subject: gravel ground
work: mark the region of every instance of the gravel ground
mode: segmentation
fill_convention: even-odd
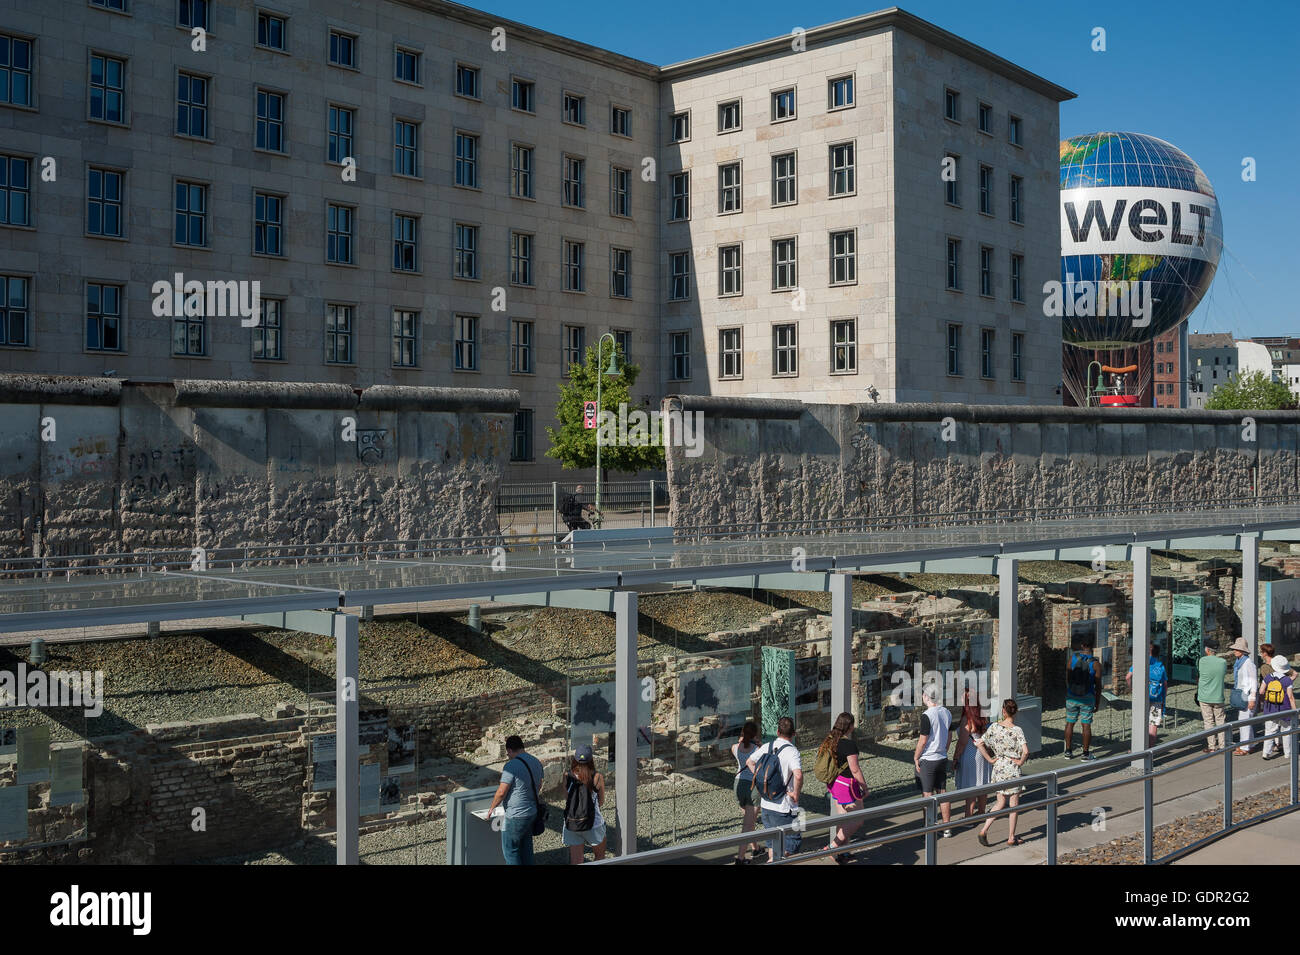
[[[1153,835],[1153,854],[1157,858],[1219,831],[1222,826],[1223,812],[1221,803],[1218,809],[1203,812],[1157,827]],[[1099,846],[1062,855],[1058,859],[1058,864],[1073,865],[1143,865],[1143,834],[1139,832]],[[1233,801],[1233,819],[1245,819],[1263,814],[1286,805],[1290,797],[1289,788],[1282,787]]]

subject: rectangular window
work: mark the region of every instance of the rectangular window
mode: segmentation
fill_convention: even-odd
[[[1021,201],[1022,201],[1023,178],[1012,175],[1009,179],[1009,198],[1010,220],[1018,224],[1023,222]]]
[[[631,170],[611,165],[610,170],[611,196],[611,215],[622,217],[631,217],[630,193]]]
[[[268,13],[259,11],[257,18],[257,45],[266,48],[281,51],[286,51],[286,30],[287,24],[285,18]]]
[[[177,181],[175,187],[175,221],[174,240],[177,245],[200,247],[206,246],[207,201],[207,185],[183,181]]]
[[[789,324],[773,325],[773,377],[793,377],[798,375],[797,356],[797,324]]]
[[[737,379],[743,377],[742,328],[719,329],[719,377],[723,379]]]
[[[585,326],[579,326],[565,325],[563,331],[562,366],[566,373],[569,367],[576,364],[582,364],[584,360],[585,346]]]
[[[1011,377],[1013,381],[1023,381],[1023,349],[1024,337],[1023,333],[1011,333]]]
[[[513,320],[511,324],[511,373],[532,374],[534,370],[534,323],[530,321]]]
[[[208,80],[204,77],[178,72],[177,95],[176,131],[178,135],[207,138]]]
[[[626,330],[615,329],[611,330],[614,336],[616,348],[621,357],[621,362],[626,363],[630,360],[631,338],[631,332]]]
[[[830,146],[830,196],[836,196],[853,194],[856,189],[855,166],[855,143],[843,143]]]
[[[797,241],[795,237],[772,240],[772,287],[773,291],[794,289],[797,285]]]
[[[690,127],[690,112],[673,113],[670,119],[671,137],[671,142],[676,143],[687,141],[690,139],[691,132]]]
[[[979,210],[981,214],[993,215],[993,171],[991,167],[980,164],[979,169]]]
[[[533,286],[533,271],[532,267],[534,236],[527,233],[511,232],[511,284],[525,286]]]
[[[856,230],[845,230],[830,233],[830,247],[831,269],[830,281],[832,285],[846,285],[856,283]]]
[[[173,354],[177,356],[190,356],[199,357],[206,354],[206,316],[192,316],[178,315],[173,318]]]
[[[945,185],[945,202],[950,205],[960,207],[959,174],[959,157],[948,153],[943,172],[943,177]]]
[[[993,256],[993,248],[981,245],[980,252],[980,295],[988,297],[993,296],[993,270],[992,266]]]
[[[29,279],[24,277],[0,274],[0,346],[26,346],[30,344],[29,325]]]
[[[946,88],[944,92],[944,112],[945,118],[954,122],[960,122],[960,104],[959,95],[956,91]]]
[[[994,342],[994,329],[981,328],[980,333],[981,361],[981,378],[992,379],[994,375],[994,358],[993,354]]]
[[[394,308],[392,315],[392,366],[413,368],[418,365],[418,345],[419,311]]]
[[[1022,287],[1023,255],[1013,254],[1010,257],[1010,297],[1013,302],[1023,302]]]
[[[535,99],[535,83],[513,77],[512,82],[512,108],[523,112],[532,113],[536,112]]]
[[[947,375],[952,376],[961,376],[961,324],[948,324],[947,329]]]
[[[611,248],[611,296],[618,298],[630,298],[630,278],[631,256],[630,250],[617,248]]]
[[[348,206],[330,203],[327,208],[327,262],[337,264],[353,264],[353,229],[354,209]]]
[[[125,122],[125,81],[126,65],[124,60],[99,54],[92,53],[90,59],[89,110],[90,119],[119,124]],[[0,70],[5,65],[0,60]],[[0,45],[0,56],[4,50]]]
[[[120,351],[122,347],[121,338],[122,317],[121,312],[122,286],[87,282],[86,311],[86,331],[85,346],[87,350],[100,351]]]
[[[585,202],[584,191],[585,169],[585,160],[577,157],[565,156],[564,161],[563,186],[564,187],[563,200],[566,206],[582,208]]]
[[[562,116],[565,123],[580,126],[585,126],[585,97],[571,93],[565,92],[563,98]]]
[[[5,34],[0,34],[0,102],[16,106],[32,106],[32,74],[33,66],[31,41]]]
[[[457,315],[455,319],[456,337],[454,344],[454,367],[458,370],[477,370],[478,345],[478,320],[477,316]]]
[[[455,226],[455,259],[454,274],[456,278],[469,279],[475,279],[479,278],[477,253],[478,241],[478,227],[473,225],[458,223]]]
[[[21,226],[31,226],[30,180],[31,161],[23,157],[0,155],[0,225]],[[120,174],[113,174],[118,175],[117,214],[118,232],[112,234],[120,235]]]
[[[125,6],[126,0],[90,0],[92,6],[96,6],[111,10],[120,11],[125,11]]]
[[[264,255],[277,256],[283,255],[282,231],[283,227],[283,199],[280,195],[258,192],[255,195],[255,253]]]
[[[718,132],[723,133],[737,130],[741,128],[741,100],[733,100],[724,103],[720,103],[718,107]]]
[[[352,69],[357,69],[356,52],[356,37],[339,31],[330,30],[329,35],[329,64]]]
[[[352,109],[331,105],[328,111],[328,162],[341,164],[346,157],[352,157],[354,113]]]
[[[512,144],[511,151],[511,194],[516,197],[530,199],[534,197],[533,182],[533,147],[517,144]]]
[[[982,102],[978,104],[978,128],[980,132],[992,134],[992,121],[993,111],[991,106]]]
[[[259,89],[256,92],[257,110],[255,148],[278,152],[284,152],[284,95]]]
[[[779,205],[791,204],[797,202],[796,162],[796,156],[794,152],[776,155],[772,157],[772,205]]]
[[[564,240],[564,268],[563,287],[565,291],[576,292],[585,292],[584,267],[585,247],[584,243]]]
[[[476,100],[481,98],[480,72],[479,68],[463,64],[457,64],[455,70],[455,93],[460,96]]]
[[[832,351],[831,374],[856,374],[857,367],[856,319],[842,319],[831,321],[831,341]]]
[[[946,256],[947,272],[947,289],[960,291],[960,241],[953,239],[948,239]]]
[[[670,301],[682,301],[690,299],[690,254],[686,252],[678,252],[669,254],[670,266]]]
[[[671,212],[670,221],[681,221],[689,219],[690,209],[690,171],[670,175],[671,203]]]
[[[742,246],[739,244],[720,246],[718,255],[719,261],[719,296],[743,295],[742,252]]]
[[[741,166],[740,161],[719,166],[719,215],[741,211]]]
[[[776,91],[771,94],[771,122],[776,122],[796,118],[796,91],[793,87],[785,90]]]
[[[1008,120],[1008,140],[1010,144],[1018,146],[1022,144],[1021,136],[1022,122],[1020,117],[1013,115],[1009,115]]]
[[[278,299],[261,298],[259,304],[259,324],[252,328],[252,359],[257,360],[283,360],[282,321],[283,301]]]
[[[854,77],[850,75],[829,79],[828,84],[828,109],[833,110],[855,106],[854,91]]]
[[[681,381],[690,379],[691,373],[690,333],[686,331],[670,333],[670,353],[671,357],[670,376],[672,380]]]
[[[178,22],[180,26],[190,29],[199,28],[210,33],[210,12],[208,0],[178,0]]]
[[[418,270],[418,217],[409,215],[394,213],[392,222],[393,236],[393,269],[397,271],[414,272]]]
[[[533,409],[518,409],[514,415],[511,461],[534,461],[533,444]]]
[[[353,305],[326,304],[326,362],[334,364],[351,364],[353,360]]]
[[[394,174],[415,177],[419,176],[418,155],[418,141],[419,125],[408,121],[394,120]]]
[[[629,109],[617,106],[611,106],[611,133],[618,136],[631,137],[630,126],[630,118],[631,114]]]
[[[458,131],[455,135],[456,152],[455,185],[475,189],[479,188],[478,167],[478,157],[479,137]]]
[[[394,51],[394,79],[400,81],[420,86],[420,54],[412,50],[396,47]]]

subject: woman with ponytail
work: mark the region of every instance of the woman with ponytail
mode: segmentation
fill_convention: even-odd
[[[853,736],[855,721],[851,713],[843,712],[836,719],[829,734],[818,749],[818,758],[832,758],[839,772],[827,788],[832,814],[845,814],[862,808],[868,791],[859,760],[859,748]],[[862,823],[861,821],[837,827],[828,846],[832,848],[846,845]],[[836,863],[844,864],[851,860],[851,853],[840,853],[835,856]]]
[[[737,762],[737,769],[733,785],[735,794],[743,813],[742,833],[755,830],[759,806],[759,798],[754,789],[753,772],[747,767],[747,761],[758,747],[759,728],[754,721],[746,721],[743,727],[741,737],[730,749]],[[747,864],[744,843],[737,847],[736,865]],[[750,843],[751,855],[756,856],[765,851],[757,842]]]

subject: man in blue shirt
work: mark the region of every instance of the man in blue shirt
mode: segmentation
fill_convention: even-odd
[[[1153,643],[1150,648],[1150,655],[1148,661],[1148,682],[1147,694],[1149,710],[1148,724],[1149,746],[1155,746],[1157,739],[1158,729],[1162,723],[1165,707],[1168,681],[1166,667],[1160,659],[1160,647]],[[1131,666],[1125,679],[1131,687],[1133,678],[1133,669]],[[1135,699],[1134,706],[1138,705]]]
[[[533,849],[533,826],[538,810],[539,793],[543,782],[543,767],[539,760],[526,752],[521,736],[511,734],[506,741],[507,761],[504,765],[499,786],[488,809],[487,818],[496,825],[493,816],[496,807],[504,801],[504,817],[501,822],[502,849],[508,865],[530,865],[534,864]]]

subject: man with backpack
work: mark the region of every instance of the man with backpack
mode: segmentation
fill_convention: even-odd
[[[1204,654],[1198,661],[1198,679],[1197,700],[1201,710],[1205,728],[1210,729],[1225,724],[1224,686],[1227,669],[1226,660],[1216,654],[1217,647],[1213,640],[1206,638],[1204,642]],[[1216,752],[1228,745],[1226,732],[1207,737],[1206,752]]]
[[[1279,655],[1270,660],[1271,672],[1263,682],[1261,692],[1261,714],[1277,714],[1295,709],[1292,674],[1287,657]],[[1292,750],[1292,736],[1281,736],[1280,753],[1276,735],[1291,728],[1291,717],[1268,718],[1265,723],[1264,760],[1270,760],[1284,754],[1289,758]]]
[[[747,765],[753,775],[755,788],[759,791],[762,827],[766,829],[792,825],[797,826],[785,838],[786,858],[798,852],[801,844],[801,830],[798,825],[800,811],[798,803],[802,787],[803,774],[800,754],[793,740],[795,723],[788,717],[781,717],[777,726],[778,738],[760,747],[748,758]],[[767,841],[769,862],[776,862],[776,839],[772,838]]]
[[[488,809],[487,818],[496,825],[493,814],[497,806],[504,801],[504,816],[501,821],[502,851],[508,865],[534,865],[533,846],[535,826],[540,810],[540,792],[543,781],[543,767],[539,760],[526,752],[521,736],[511,734],[506,741],[507,761],[503,767],[500,783]]]
[[[1072,652],[1067,667],[1066,706],[1066,721],[1064,745],[1064,758],[1073,759],[1073,730],[1076,722],[1082,722],[1082,760],[1092,762],[1095,758],[1090,752],[1092,719],[1101,702],[1101,682],[1099,678],[1098,661],[1092,654],[1092,644],[1084,637],[1075,638]]]
[[[1148,706],[1148,724],[1149,746],[1155,746],[1158,734],[1158,729],[1162,723],[1165,709],[1167,689],[1167,672],[1164,664],[1160,658],[1160,649],[1158,644],[1152,643],[1150,647],[1150,654],[1148,666],[1148,688],[1147,692]],[[1133,669],[1131,666],[1125,679],[1131,687],[1133,679]]]

